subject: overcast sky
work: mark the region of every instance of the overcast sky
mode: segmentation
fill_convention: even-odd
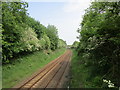
[[[29,15],[39,21],[40,21],[40,23],[46,26],[49,24],[54,25],[58,28],[58,32],[59,38],[60,38],[66,41],[68,45],[73,44],[73,42],[77,40],[78,42],[78,39],[76,37],[80,35],[77,33],[77,29],[81,26],[79,26],[82,20],[82,16],[83,16],[85,12],[85,8],[86,9],[88,8],[90,4],[90,0],[67,0],[66,2],[62,1],[63,2],[29,2],[28,5],[29,3],[28,11]]]

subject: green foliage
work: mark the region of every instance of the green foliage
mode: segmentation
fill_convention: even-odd
[[[69,72],[71,72],[70,76],[71,74],[70,87],[71,88],[96,88],[96,87],[92,80],[91,81],[90,72],[90,68],[88,68],[84,65],[84,61],[82,60],[85,58],[83,58],[81,53],[78,57],[77,52],[75,49],[72,49],[73,57],[72,55],[71,64],[71,71]]]
[[[40,22],[35,20],[34,18],[27,16],[26,15],[27,20],[26,23],[29,27],[33,28],[36,34],[37,34],[37,38],[40,39],[41,39],[42,35],[43,37],[44,32],[46,29],[46,27],[41,24],[40,23]]]
[[[83,53],[83,57],[86,59],[84,61],[87,66],[93,66],[91,73],[92,74],[94,73],[95,76],[101,75],[103,80],[104,77],[110,80],[117,86],[119,86],[120,84],[118,80],[117,79],[120,75],[119,71],[120,67],[120,57],[120,35],[120,3],[118,2],[93,2],[91,6],[87,9],[82,22],[81,25],[80,39],[80,43],[78,47],[78,54],[79,54]],[[95,82],[97,82],[97,79],[95,79]]]
[[[77,41],[75,41],[72,46],[72,48],[77,48],[79,44],[79,42]]]
[[[41,47],[42,45],[42,49],[50,49],[50,47],[51,43],[49,38],[46,34],[40,39],[40,42],[39,40]]]
[[[3,2],[2,5],[2,35],[3,33],[2,42],[2,46],[3,48],[2,53],[3,63],[8,63],[13,59],[11,58],[16,58],[20,55],[26,54],[32,52],[39,50],[51,49],[54,50],[58,48],[58,44],[61,47],[59,44],[62,44],[57,42],[59,42],[58,34],[57,33],[57,29],[56,27],[52,25],[48,25],[48,27],[47,28],[38,21],[37,21],[33,18],[29,16],[28,17],[27,10],[28,4],[25,2],[19,1],[21,2]]]
[[[26,15],[26,11],[27,3],[21,2],[13,2],[9,3],[7,2],[3,2],[2,5],[2,28],[3,32],[2,30],[3,35],[2,39],[3,51],[3,60],[7,60],[9,58],[13,57],[14,52],[19,52],[20,50],[21,49],[18,47],[16,47],[20,45],[19,40],[20,42],[21,32],[21,31],[25,29],[22,28],[26,27],[24,25]]]
[[[58,45],[58,40],[59,40],[58,36],[58,32],[56,27],[53,25],[49,25],[47,26],[47,30],[45,30],[45,31],[51,42],[51,44],[50,48],[53,50],[57,49]]]
[[[29,27],[24,29],[26,30],[21,33],[22,35],[21,39],[20,37],[21,49],[24,51],[35,51],[40,49],[41,47],[39,43],[39,41],[36,34],[32,29],[32,28]]]
[[[28,77],[29,77],[35,72],[46,65],[47,64],[51,61],[53,60],[65,52],[65,48],[60,48],[62,49],[58,49],[53,52],[50,53],[51,54],[46,54],[46,52],[42,51],[38,51],[31,54],[27,55],[23,57],[20,57],[10,64],[4,65],[3,64],[2,71],[2,75],[3,73],[2,80],[3,88],[11,88]],[[47,51],[49,52],[49,50]]]
[[[66,43],[66,42],[61,39],[59,39],[58,42],[58,48],[60,48],[64,47],[65,48],[67,44]]]

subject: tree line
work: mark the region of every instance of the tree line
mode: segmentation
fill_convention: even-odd
[[[19,55],[28,53],[41,50],[49,49],[54,50],[58,48],[66,47],[66,42],[61,39],[59,39],[58,34],[58,29],[53,25],[49,25],[46,27],[40,23],[40,22],[29,16],[27,11],[28,3],[24,2],[20,1],[22,2],[2,2],[2,57],[3,63],[9,62],[12,58],[17,57]]]
[[[120,2],[92,2],[90,6],[86,11],[83,17],[82,23],[80,24],[80,28],[77,30],[80,34],[79,39],[80,41],[76,50],[78,51],[78,55],[82,57],[82,60],[81,60],[86,67],[90,68],[90,74],[91,80],[95,79],[94,80],[99,87],[108,87],[106,86],[107,84],[110,88],[110,84],[112,81],[111,87],[119,87],[120,85],[120,78],[119,80],[120,74]],[[75,43],[74,44],[75,46]],[[104,82],[106,83],[103,83]]]

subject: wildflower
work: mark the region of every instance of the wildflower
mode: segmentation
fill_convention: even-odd
[[[108,81],[105,79],[103,79],[103,82],[107,83],[109,88],[114,87],[115,87],[113,83],[112,84],[110,80]]]
[[[104,79],[103,78],[103,82],[108,83],[108,81]]]

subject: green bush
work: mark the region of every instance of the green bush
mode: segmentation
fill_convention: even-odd
[[[87,66],[94,66],[94,68],[91,68],[91,74],[93,74],[94,72],[95,77],[100,75],[102,77],[112,81],[116,86],[120,86],[119,80],[116,79],[119,78],[120,74],[119,71],[120,67],[120,59],[119,61],[120,53],[120,39],[119,41],[120,35],[120,14],[119,16],[120,10],[120,3],[118,2],[93,2],[89,8],[87,9],[82,21],[81,26],[81,30],[77,30],[80,34],[80,42],[78,48],[78,55],[82,54],[83,52],[83,60],[86,64],[87,62]],[[96,77],[94,82],[96,82],[98,78],[97,79]]]
[[[9,60],[12,60],[14,58],[19,57],[17,56],[25,54],[39,50],[50,49],[54,50],[57,49],[59,44],[58,43],[59,38],[58,37],[57,28],[53,25],[48,25],[48,27],[43,26],[45,25],[40,24],[40,22],[35,20],[35,19],[29,16],[28,15],[26,11],[27,11],[28,3],[20,1],[21,2],[2,2],[2,25],[1,24],[0,26],[2,26],[2,56],[3,63],[9,63]],[[1,52],[1,48],[0,50]],[[61,45],[60,46],[61,48]]]
[[[39,41],[35,32],[33,31],[35,30],[31,30],[33,29],[29,27],[25,29],[28,29],[22,32],[22,36],[20,40],[21,44],[22,50],[27,51],[32,51],[39,50],[40,47],[41,49],[40,43],[39,45]]]

